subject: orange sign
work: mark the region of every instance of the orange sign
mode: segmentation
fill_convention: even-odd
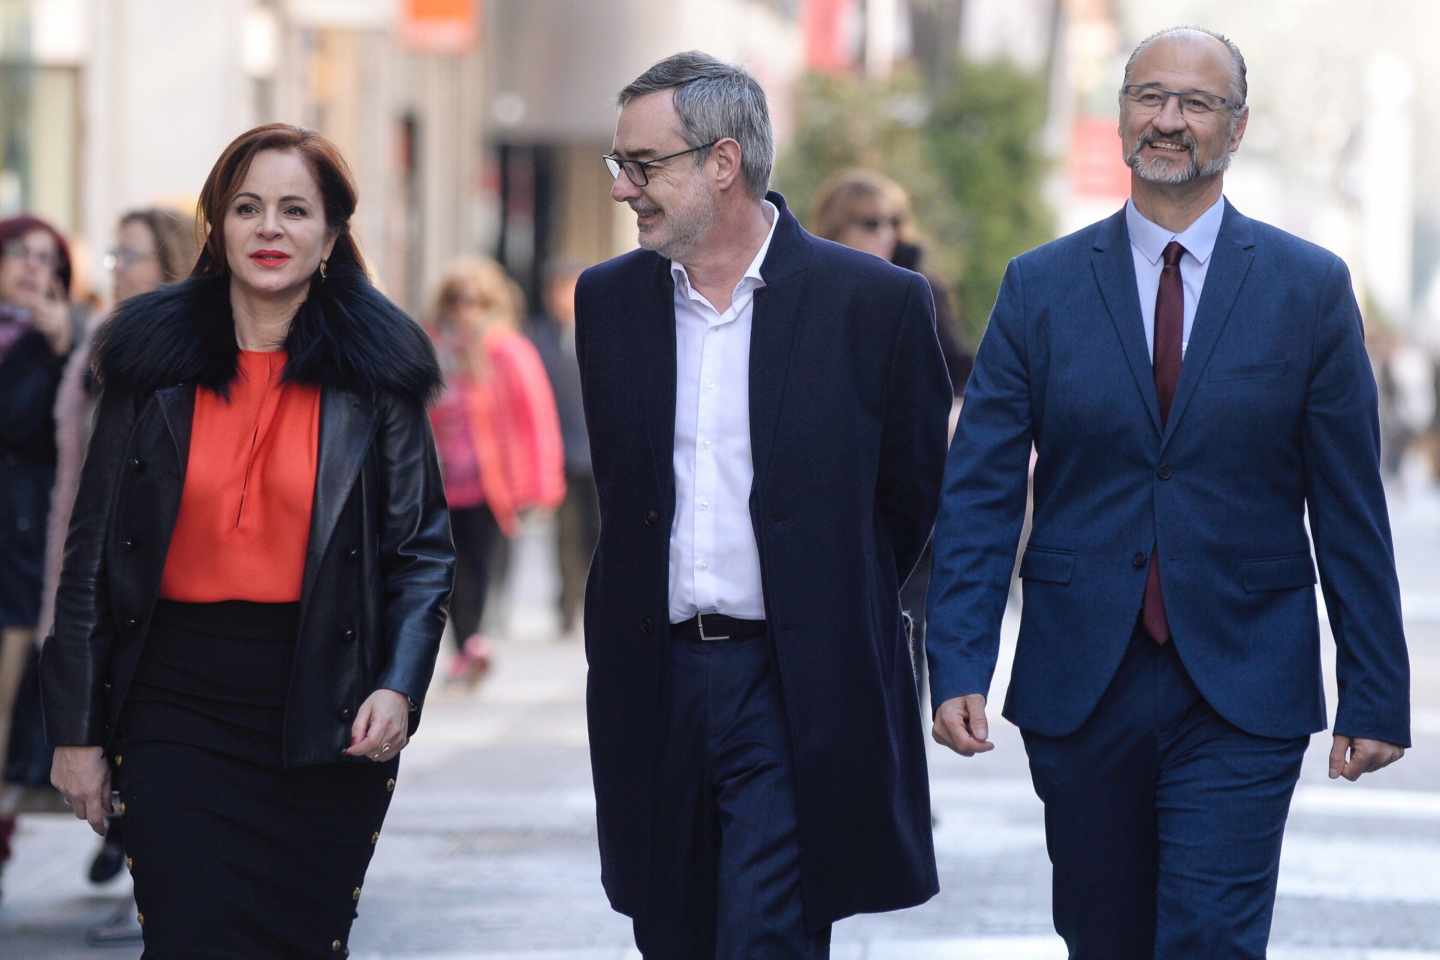
[[[401,35],[405,44],[418,51],[439,54],[461,54],[471,51],[477,42],[479,30],[478,25],[481,13],[481,0],[403,0],[401,16]]]

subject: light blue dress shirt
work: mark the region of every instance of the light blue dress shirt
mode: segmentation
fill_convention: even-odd
[[[1182,356],[1188,345],[1210,258],[1216,242],[1224,213],[1223,195],[1184,231],[1178,235],[1146,219],[1136,208],[1132,200],[1127,200],[1125,211],[1128,233],[1130,238],[1148,354],[1154,360],[1154,316],[1159,283],[1163,269],[1162,252],[1171,240],[1177,240],[1187,250],[1180,260],[1180,267],[1184,298],[1184,316],[1182,340]]]

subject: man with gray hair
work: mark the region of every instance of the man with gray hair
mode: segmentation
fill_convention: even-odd
[[[1400,759],[1410,742],[1408,659],[1378,455],[1377,394],[1347,269],[1334,254],[1239,213],[1223,196],[1222,179],[1249,121],[1244,59],[1231,41],[1207,30],[1177,27],[1145,39],[1130,58],[1120,90],[1119,134],[1131,177],[1131,199],[1110,218],[1012,260],[979,350],[946,470],[927,614],[936,739],[966,757],[991,750],[985,702],[998,654],[1000,622],[1026,501],[1027,467],[1035,448],[1033,529],[1021,562],[1024,611],[1004,713],[1022,732],[1053,863],[1053,917],[1073,960],[1240,960],[1266,957],[1284,826],[1309,736],[1326,725],[1310,531],[1336,647],[1339,695],[1328,772],[1351,781]]]
[[[604,888],[614,908],[633,917],[637,943],[647,958],[826,958],[833,921],[858,912],[891,910],[921,903],[937,891],[923,736],[898,596],[931,531],[943,466],[950,387],[934,329],[932,296],[922,276],[807,234],[768,185],[774,150],[765,93],[745,71],[692,51],[658,63],[622,91],[612,154],[603,158],[614,180],[610,195],[636,213],[640,249],[589,269],[577,284],[577,352],[603,523],[585,594],[589,729]]]

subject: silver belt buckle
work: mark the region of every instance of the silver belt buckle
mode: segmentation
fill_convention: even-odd
[[[697,611],[697,620],[699,636],[702,641],[709,642],[725,640],[731,639],[729,635],[707,635],[705,630],[704,619],[704,614]],[[712,613],[711,616],[717,615]]]

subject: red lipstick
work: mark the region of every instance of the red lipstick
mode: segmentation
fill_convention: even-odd
[[[273,269],[284,266],[290,258],[289,254],[276,250],[265,249],[254,252],[250,255],[250,259],[262,267]]]

